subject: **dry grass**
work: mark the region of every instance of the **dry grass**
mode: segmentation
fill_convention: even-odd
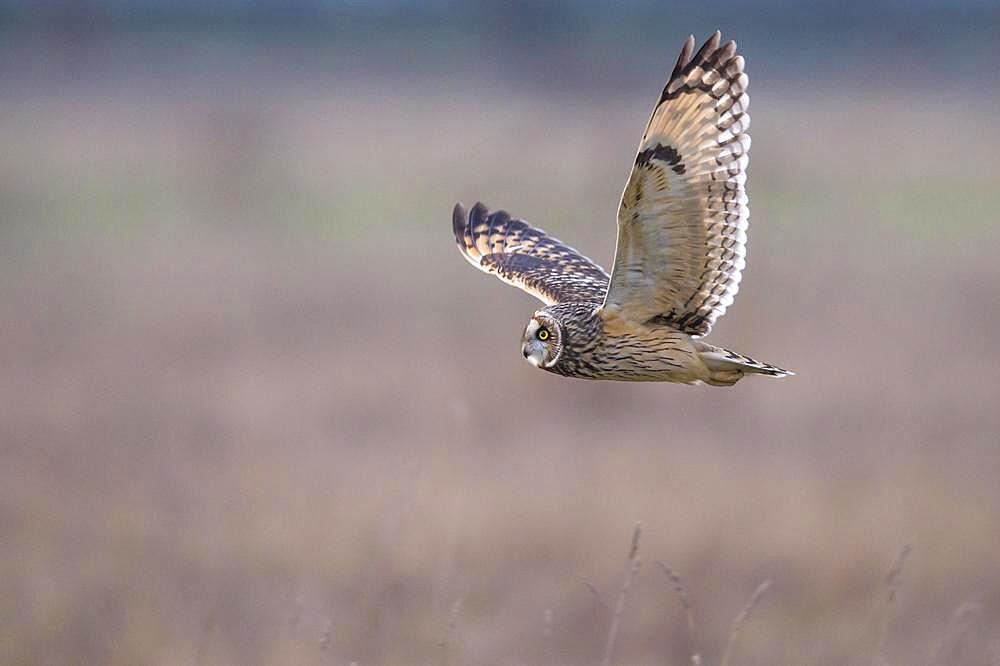
[[[602,666],[611,666],[613,659],[615,646],[618,638],[622,614],[624,610],[628,592],[641,568],[641,561],[638,555],[639,545],[641,534],[641,523],[636,523],[634,528],[627,559],[628,564],[627,569],[617,600],[609,628],[602,661]]]
[[[701,652],[698,648],[698,644],[696,636],[696,626],[694,612],[689,593],[679,573],[673,570],[661,561],[655,562],[668,578],[684,612],[689,644],[691,645],[690,654],[690,663],[694,666],[702,666]]]

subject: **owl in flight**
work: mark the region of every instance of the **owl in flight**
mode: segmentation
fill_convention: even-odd
[[[467,212],[460,203],[453,210],[453,227],[459,250],[473,265],[539,298],[546,305],[534,313],[522,337],[522,355],[536,367],[569,377],[632,381],[664,381],[729,387],[748,373],[783,377],[791,372],[700,341],[735,298],[743,270],[749,211],[745,185],[749,146],[748,78],[734,41],[721,44],[717,31],[694,53],[694,36],[688,38],[650,117],[621,200],[617,218],[618,236],[613,268],[610,277],[600,266],[554,237],[503,211],[491,212],[480,202]]]

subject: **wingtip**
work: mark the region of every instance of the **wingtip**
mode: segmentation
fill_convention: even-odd
[[[478,200],[469,212],[469,223],[472,228],[476,227],[483,222],[484,222],[489,214],[489,209],[485,204]]]
[[[709,56],[711,54],[718,50],[721,39],[721,31],[717,30],[709,36],[695,55],[694,54],[693,60],[695,64],[703,63]]]
[[[681,48],[674,70],[675,73],[684,67],[690,59],[695,46],[695,38],[693,34],[690,34],[687,38]]]
[[[467,215],[466,210],[461,202],[457,202],[453,209],[453,230],[458,238],[464,231],[465,225],[466,227]]]

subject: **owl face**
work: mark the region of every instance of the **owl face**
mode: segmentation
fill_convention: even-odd
[[[562,329],[557,320],[546,313],[540,311],[535,313],[529,322],[522,337],[522,352],[525,358],[535,367],[548,368],[554,365],[562,354],[563,345],[562,341],[563,337]]]

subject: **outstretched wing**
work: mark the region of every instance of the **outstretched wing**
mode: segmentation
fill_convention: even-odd
[[[598,305],[607,293],[608,275],[602,268],[574,249],[521,220],[513,219],[504,211],[491,212],[481,203],[477,203],[467,215],[461,204],[456,204],[453,213],[453,228],[459,249],[469,262],[486,272],[494,274],[506,283],[516,286],[538,298],[548,305],[559,302],[578,301],[591,301]]]
[[[645,321],[656,318],[696,337],[707,334],[734,299],[745,263],[745,246],[749,212],[744,180],[750,146],[747,83],[743,57],[738,55],[733,40],[721,45],[718,31],[693,55],[694,37],[688,38],[647,125],[619,207],[617,250],[605,306],[608,311],[630,320]]]

